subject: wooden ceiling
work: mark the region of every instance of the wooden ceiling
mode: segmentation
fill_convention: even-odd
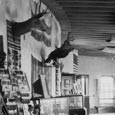
[[[42,0],[50,9],[54,14],[59,21],[61,25],[62,31],[62,42],[67,38],[67,34],[70,30],[72,32],[75,39],[72,44],[74,44],[78,50],[80,55],[96,56],[105,57],[115,56],[115,53],[111,52],[104,52],[104,48],[108,47],[111,51],[111,48],[115,50],[115,42],[115,0]]]

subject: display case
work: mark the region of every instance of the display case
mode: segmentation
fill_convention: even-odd
[[[77,89],[76,93],[77,91],[77,94],[82,93],[80,94],[88,96],[89,94],[89,75],[87,74],[80,74],[76,76],[75,89]]]
[[[40,115],[47,115],[45,114],[50,115],[69,115],[70,111],[73,110],[79,109],[83,109],[83,97],[84,96],[80,95],[75,96],[77,95],[73,96],[68,96],[60,97],[45,99],[40,99]]]

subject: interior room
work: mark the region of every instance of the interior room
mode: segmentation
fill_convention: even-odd
[[[114,115],[115,113],[115,1],[113,0],[0,0],[0,104],[0,115]]]

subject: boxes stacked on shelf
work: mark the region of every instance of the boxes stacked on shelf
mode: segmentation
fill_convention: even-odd
[[[12,101],[14,102],[9,102],[11,101],[7,102],[6,106],[7,104],[8,113],[11,115],[17,115],[17,106],[16,102]]]
[[[11,80],[10,82],[9,75],[7,74],[3,74],[1,81],[2,89],[2,91],[6,92],[10,92],[12,89]]]
[[[21,102],[24,103],[30,103],[31,95],[30,93],[26,92],[21,92]]]
[[[2,94],[3,98],[5,101],[5,105],[7,108],[8,114],[11,115],[17,115],[18,109],[19,109],[18,106],[19,105],[22,103],[24,104],[26,103],[30,103],[31,95],[29,85],[27,80],[26,75],[25,73],[21,71],[17,71],[9,72],[5,70],[1,70],[0,68],[0,93]],[[2,108],[1,106],[0,113],[1,111],[2,113]],[[1,115],[1,113],[0,114]]]
[[[3,91],[4,92],[4,96],[7,98],[18,97],[21,93],[22,91],[24,93],[25,92],[30,94],[30,90],[26,76],[26,74],[24,72],[20,71],[15,71],[10,74],[9,75],[7,71],[7,73],[4,71],[0,71],[0,75],[1,87],[1,93]]]
[[[0,82],[1,88],[1,94],[4,96],[9,94],[9,93],[12,89],[11,80],[10,82],[8,71],[3,69],[0,69],[0,78],[1,84]]]
[[[16,96],[21,97],[21,93],[24,92],[29,95],[30,93],[30,91],[28,83],[26,76],[26,74],[24,72],[20,71],[16,71],[10,76],[12,83],[12,92],[15,96],[18,95]],[[30,100],[30,97],[29,98]]]
[[[3,98],[0,92],[0,115],[8,115],[8,112]]]
[[[19,91],[22,92],[29,92],[30,91],[29,87],[26,76],[23,72],[22,74],[18,73],[17,76],[17,80],[19,88]]]

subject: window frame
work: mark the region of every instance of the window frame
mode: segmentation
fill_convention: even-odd
[[[99,93],[99,105],[102,106],[104,105],[105,106],[113,105],[114,101],[114,95],[115,97],[114,89],[115,77],[112,75],[102,75],[99,79],[99,84],[98,89]],[[109,80],[106,80],[103,82],[103,86],[105,86],[101,88],[102,84],[101,78],[102,79],[103,77],[104,79],[107,78],[108,79],[109,78],[113,78],[111,79],[113,80],[108,83]],[[112,89],[108,88],[110,85]],[[102,94],[102,91],[103,89],[103,92],[104,94]],[[101,93],[102,95],[102,97],[100,97]],[[111,92],[112,95],[110,95]],[[107,88],[109,89],[104,89]],[[105,99],[105,103],[104,101]]]

